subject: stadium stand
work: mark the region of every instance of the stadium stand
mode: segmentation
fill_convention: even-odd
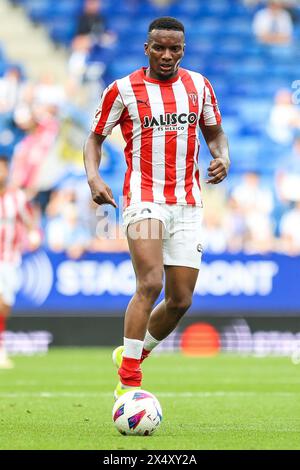
[[[287,46],[264,45],[258,42],[252,30],[253,17],[262,6],[249,7],[240,0],[216,0],[209,2],[196,0],[174,1],[162,7],[149,0],[138,1],[134,0],[120,1],[102,0],[99,4],[99,13],[103,18],[106,32],[114,39],[105,43],[102,36],[92,35],[89,49],[83,57],[85,67],[82,76],[82,85],[88,82],[98,89],[146,63],[143,48],[149,23],[154,17],[166,15],[175,16],[186,25],[186,51],[182,66],[202,73],[213,83],[223,117],[223,126],[229,137],[232,162],[231,176],[226,184],[227,199],[232,195],[234,186],[242,180],[242,175],[248,172],[260,174],[260,185],[272,188],[275,202],[273,210],[269,215],[274,228],[273,237],[279,225],[278,214],[282,214],[280,198],[275,190],[274,179],[278,167],[282,165],[282,158],[292,152],[292,142],[284,143],[276,142],[268,131],[268,124],[277,92],[285,88],[292,94],[297,85],[296,81],[300,74],[300,28],[298,23],[294,23],[293,42]],[[84,10],[84,0],[63,0],[56,2],[49,0],[12,0],[14,4],[22,5],[32,22],[42,24],[47,30],[51,38],[58,46],[71,48],[78,28],[78,19]],[[119,183],[124,167],[113,164],[105,171],[105,176],[119,197],[121,191]],[[90,121],[88,115],[96,105],[99,91],[90,96],[89,106],[80,125],[87,132]],[[208,151],[203,144],[201,156],[202,174],[205,174]],[[4,51],[0,47],[0,75],[4,74],[7,64]],[[115,156],[119,154],[113,144],[107,144],[108,151]],[[295,124],[291,134],[300,130],[300,124]],[[275,249],[272,236],[269,241],[270,249]],[[299,106],[291,102],[298,114]],[[14,140],[8,152],[13,153]],[[74,108],[70,116],[77,115]]]

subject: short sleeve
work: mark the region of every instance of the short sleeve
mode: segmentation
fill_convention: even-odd
[[[112,130],[119,122],[121,116],[124,109],[124,105],[118,89],[117,83],[115,82],[107,87],[104,91],[102,95],[100,103],[96,111],[94,119],[91,130],[97,134],[106,136],[110,134]]]
[[[221,116],[218,105],[215,93],[212,86],[208,80],[204,76],[204,86],[203,107],[202,112],[200,118],[200,122],[206,126],[216,125],[221,124]]]

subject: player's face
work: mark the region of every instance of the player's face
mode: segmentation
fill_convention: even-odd
[[[150,77],[159,80],[166,80],[175,77],[184,54],[184,35],[182,31],[164,30],[154,30],[150,32],[149,42],[145,44],[145,54],[149,57],[150,73]]]
[[[5,161],[1,161],[0,159],[0,187],[3,186],[1,187],[5,186],[8,178],[9,170],[8,165]]]

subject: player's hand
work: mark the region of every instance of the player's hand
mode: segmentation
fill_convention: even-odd
[[[92,180],[89,181],[89,184],[92,196],[93,201],[99,205],[105,204],[109,204],[116,208],[117,208],[117,205],[113,197],[113,194],[109,186],[99,177],[99,178]]]
[[[211,161],[208,170],[208,175],[210,179],[206,180],[206,183],[211,184],[217,184],[224,180],[227,176],[230,163],[229,160],[220,158],[216,158]]]

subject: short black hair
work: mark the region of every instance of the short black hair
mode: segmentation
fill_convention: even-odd
[[[185,34],[185,29],[183,24],[175,18],[166,16],[167,17],[161,17],[156,19],[151,22],[148,29],[148,33],[150,34],[152,30],[168,30],[181,31]]]

